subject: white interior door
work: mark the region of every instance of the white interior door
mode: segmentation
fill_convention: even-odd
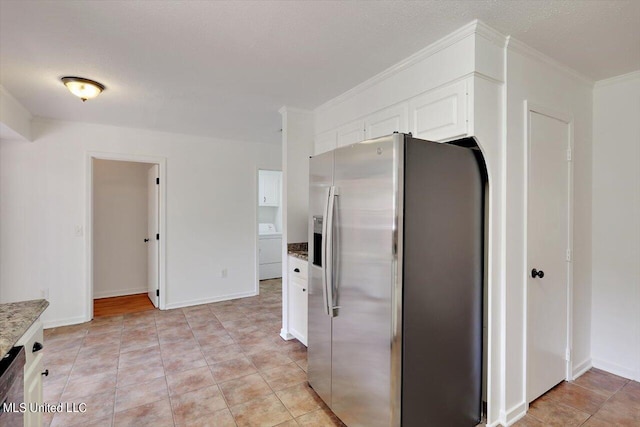
[[[568,274],[567,251],[569,247],[569,175],[568,150],[570,146],[569,123],[533,111],[529,111],[529,163],[527,247],[528,253],[527,314],[527,396],[529,403],[566,378],[566,353],[568,345]],[[532,278],[534,268],[538,274]]]
[[[148,265],[148,295],[155,307],[158,307],[159,293],[159,221],[159,185],[158,181],[159,175],[159,166],[155,164],[149,168],[147,180],[148,186]]]

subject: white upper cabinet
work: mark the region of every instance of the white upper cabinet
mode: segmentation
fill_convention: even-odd
[[[408,117],[408,103],[404,101],[404,103],[390,107],[370,115],[365,118],[365,135],[366,139],[371,139],[389,135],[395,132],[405,133],[409,132]]]
[[[315,141],[314,148],[315,146],[314,154],[316,155],[333,150],[337,147],[337,133],[336,129],[331,131],[323,133],[315,137]]]
[[[425,93],[412,98],[409,102],[411,133],[417,138],[435,141],[447,140],[468,135],[467,81],[463,80]]]
[[[389,135],[395,132],[406,133],[411,132],[414,137],[434,141],[447,141],[467,136],[471,128],[469,124],[470,117],[469,104],[469,79],[465,79],[422,93],[404,101],[385,108],[332,130],[324,132],[315,137],[315,155],[362,141]]]
[[[275,171],[259,170],[259,206],[280,206],[281,181],[281,171]]]
[[[364,140],[364,122],[361,120],[357,120],[339,128],[337,134],[337,147],[341,147],[360,142]]]

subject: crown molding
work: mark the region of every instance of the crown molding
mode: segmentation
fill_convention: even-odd
[[[313,112],[321,112],[327,110],[360,93],[386,79],[437,53],[474,34],[480,21],[475,20],[431,44],[374,76],[321,105],[316,108]]]
[[[613,77],[597,81],[595,83],[594,87],[597,88],[604,87],[616,84],[622,83],[636,79],[640,79],[640,70],[636,70],[636,71]]]
[[[287,106],[286,105],[281,107],[278,111],[282,116],[283,114],[291,112],[291,113],[308,114],[312,114],[313,112],[314,111],[299,108],[295,107]]]
[[[490,41],[499,47],[505,48],[507,44],[508,37],[495,29],[486,24],[482,21],[476,19],[476,26],[475,33],[480,36],[481,36]]]
[[[590,78],[539,51],[511,36],[507,36],[506,49],[522,54],[531,58],[545,63],[574,78],[583,84],[593,88],[595,82]]]

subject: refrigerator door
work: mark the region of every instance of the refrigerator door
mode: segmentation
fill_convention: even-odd
[[[322,258],[322,251],[327,239],[325,235],[326,213],[328,197],[328,192],[333,183],[334,152],[329,152],[310,158],[309,201],[309,284],[308,307],[308,379],[309,383],[326,404],[331,406],[331,318],[327,313],[326,291],[323,286],[326,263]]]
[[[392,320],[394,297],[393,293],[396,280],[396,259],[395,244],[397,237],[398,194],[397,188],[399,164],[402,160],[402,143],[405,135],[395,135],[364,142],[336,150],[334,181],[336,195],[334,221],[334,301],[332,367],[331,408],[338,417],[350,427],[390,427],[393,418],[392,401],[395,395],[392,385]]]
[[[475,151],[466,148],[409,139],[405,147],[404,222],[404,255],[403,259],[404,297],[402,427],[443,426],[472,427],[479,423],[481,411],[483,240],[484,182]]]

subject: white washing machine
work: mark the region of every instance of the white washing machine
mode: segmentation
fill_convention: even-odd
[[[282,234],[276,228],[274,224],[270,223],[259,223],[259,279],[263,280],[267,279],[278,278],[282,276]]]

